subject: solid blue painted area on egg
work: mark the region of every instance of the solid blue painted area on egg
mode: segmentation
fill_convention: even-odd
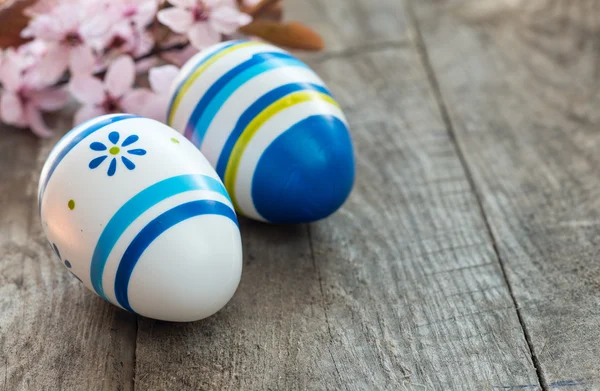
[[[70,269],[72,267],[71,263],[67,260],[65,260],[64,263],[66,267]]]
[[[353,186],[355,174],[355,166],[352,143],[347,127],[341,120],[333,116],[317,115],[307,118],[297,123],[281,135],[265,150],[258,163],[252,182],[252,198],[256,209],[264,218],[273,223],[304,223],[319,220],[332,214],[343,204],[349,195]]]
[[[115,279],[115,295],[117,300],[122,307],[133,312],[128,299],[128,289],[130,278],[137,263],[144,252],[152,242],[170,228],[190,218],[202,215],[220,215],[228,218],[238,225],[236,216],[233,210],[227,205],[217,201],[211,200],[200,200],[186,203],[171,209],[154,219],[143,228],[128,246],[123,255],[118,267]]]
[[[224,179],[227,165],[235,144],[246,128],[262,111],[268,108],[271,104],[284,97],[295,92],[302,91],[316,91],[330,96],[329,92],[324,86],[308,83],[291,83],[279,87],[263,95],[245,110],[238,120],[234,129],[229,136],[221,152],[215,168],[221,179]]]

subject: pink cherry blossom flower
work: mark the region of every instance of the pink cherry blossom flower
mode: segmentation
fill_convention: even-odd
[[[110,64],[103,81],[95,77],[83,75],[73,77],[70,84],[70,90],[74,97],[84,105],[75,113],[75,123],[79,124],[87,120],[104,114],[126,112],[138,114],[152,92],[146,89],[133,89],[135,78],[135,65],[133,60],[130,56],[122,55]]]
[[[167,26],[176,33],[187,34],[191,44],[198,49],[202,49],[216,43],[221,41],[222,34],[229,35],[237,31],[239,27],[247,24],[252,20],[251,16],[239,11],[234,0],[169,0],[169,3],[176,6],[159,11],[157,15],[159,21]]]
[[[139,30],[135,28],[129,23],[122,21],[112,25],[111,33],[103,45],[107,50],[116,52],[120,54],[130,54],[136,57],[142,56],[149,53],[154,46],[155,43],[153,35],[148,31]]]
[[[111,5],[117,10],[118,17],[131,23],[133,27],[139,30],[142,30],[152,23],[157,11],[158,5],[157,0],[112,0]]]
[[[121,53],[129,53],[136,57],[147,54],[154,46],[154,37],[146,28],[154,19],[158,6],[157,0],[115,0],[110,2],[108,14],[111,20],[111,29],[102,45],[109,50],[115,50]]]
[[[68,94],[64,89],[47,87],[43,87],[35,82],[40,79],[35,76],[35,68],[28,57],[32,53],[25,53],[27,49],[35,49],[35,45],[26,45],[23,53],[10,49],[6,51],[0,68],[0,81],[4,88],[0,97],[0,112],[5,123],[24,128],[28,127],[37,135],[41,137],[49,137],[52,133],[43,120],[41,111],[56,111],[65,105],[68,99]]]
[[[84,74],[90,74],[93,70],[95,63],[94,47],[98,47],[99,40],[107,30],[109,26],[105,11],[107,5],[94,0],[82,0],[78,2],[72,1],[60,4],[50,9],[50,13],[40,14],[33,18],[21,34],[24,38],[35,38],[47,44],[47,52],[39,62],[39,71],[46,80],[57,81],[68,67],[73,75]]]
[[[24,15],[28,17],[33,18],[42,14],[48,13],[61,2],[66,2],[66,0],[38,0],[30,6],[24,9]]]
[[[179,72],[179,68],[172,65],[163,65],[163,66],[151,68],[149,72],[149,80],[152,92],[142,98],[145,100],[136,113],[143,116],[157,120],[164,123],[166,120],[167,109],[170,99],[169,93],[173,82]]]

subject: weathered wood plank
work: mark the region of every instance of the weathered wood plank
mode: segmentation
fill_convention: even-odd
[[[600,283],[600,264],[597,260],[600,211],[600,160],[597,147],[600,143],[598,107],[600,103],[598,71],[600,60],[600,8],[598,2],[559,0],[506,1],[462,1],[458,8],[448,9],[443,1],[413,1],[428,54],[461,149],[471,170],[524,323],[545,389],[600,390]],[[527,383],[504,383],[508,387]]]
[[[330,84],[348,114],[356,144],[358,167],[358,179],[354,193],[347,206],[336,215],[310,227],[314,251],[335,351],[334,358],[344,383],[351,389],[388,389],[477,390],[520,379],[522,383],[537,384],[536,376],[516,313],[476,201],[437,108],[424,71],[413,47],[386,49],[313,64]]]
[[[145,390],[179,389],[232,390],[256,390],[260,389],[287,390],[320,389],[322,384],[335,388],[341,387],[328,350],[330,345],[316,271],[312,262],[306,226],[283,228],[243,220],[241,227],[244,234],[243,242],[245,254],[243,280],[233,300],[220,312],[207,320],[186,324],[175,324],[144,319],[140,324],[137,350],[136,389]]]
[[[384,27],[390,18],[405,18],[400,2],[342,2],[325,0],[310,2],[285,2],[298,13],[287,16],[316,26],[329,44],[327,53],[303,56],[326,81],[349,116],[357,153],[358,176],[356,187],[347,205],[332,218],[306,227],[280,227],[242,221],[245,261],[241,287],[226,308],[208,320],[182,325],[144,319],[140,322],[136,355],[136,389],[280,390],[483,390],[499,384],[530,384],[537,388],[537,379],[525,338],[477,202],[442,118],[417,51],[410,43],[401,24],[386,37],[368,30],[374,26]],[[336,11],[359,18],[362,23],[352,23]]]
[[[0,369],[0,390],[132,390],[133,365],[136,328],[135,318],[104,302],[88,291],[64,269],[50,248],[44,236],[37,212],[37,184],[41,167],[55,140],[41,142],[26,131],[0,127]],[[59,128],[65,129],[69,126],[65,122]]]
[[[400,9],[398,0],[379,0],[375,1],[357,0],[285,0],[284,4],[285,18],[299,20],[309,25],[321,34],[325,40],[325,52],[335,52],[347,49],[359,50],[374,45],[404,41],[408,38],[405,33],[407,22],[405,13]]]

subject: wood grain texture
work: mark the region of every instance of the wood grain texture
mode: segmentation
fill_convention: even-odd
[[[46,241],[37,212],[37,185],[41,166],[51,147],[58,139],[41,142],[27,132],[2,126],[0,130],[0,370],[0,390],[14,391],[25,390],[132,390],[133,360],[136,326],[135,318],[98,299],[66,271]],[[56,125],[66,130],[69,124],[64,121]]]
[[[442,118],[417,51],[402,32],[391,41],[359,47],[331,48],[326,53],[302,56],[328,83],[349,117],[357,153],[358,176],[355,190],[346,206],[324,222],[298,227],[277,227],[246,221],[242,224],[245,257],[243,277],[237,294],[224,310],[205,321],[180,325],[144,319],[140,322],[136,355],[136,390],[186,389],[223,390],[487,390],[499,384],[537,384],[537,378],[519,320],[476,200]],[[383,24],[388,17],[403,17],[401,3],[386,3],[380,8],[357,2],[345,4],[345,13],[362,17],[353,35],[369,35],[368,27]],[[323,37],[329,42],[346,42],[348,23],[334,18]],[[342,5],[325,0],[310,5],[332,13]],[[294,18],[308,23],[301,12],[313,13],[312,7],[298,8]]]
[[[334,216],[309,226],[279,227],[243,220],[244,269],[241,285],[232,301],[219,313],[205,321],[179,324],[136,318],[104,302],[78,284],[56,260],[44,238],[36,211],[36,189],[39,170],[56,139],[42,142],[23,132],[0,126],[0,390],[453,390],[540,389],[599,390],[600,326],[598,245],[598,144],[598,35],[600,24],[593,15],[597,7],[592,0],[412,1],[415,13],[400,0],[286,0],[286,18],[309,24],[326,38],[326,52],[301,55],[326,81],[348,116],[357,153],[357,182],[349,202]],[[64,132],[69,128],[66,112],[56,125]]]
[[[473,175],[529,339],[544,389],[600,390],[600,265],[598,261],[600,208],[599,114],[600,6],[597,2],[560,0],[453,2],[413,1],[429,60],[462,152]]]
[[[320,34],[325,39],[325,46],[328,52],[335,52],[348,49],[359,50],[371,46],[397,42],[406,40],[406,14],[401,11],[401,0],[378,0],[374,1],[362,0],[284,0],[284,19],[300,21],[308,25]]]
[[[536,376],[516,313],[476,201],[438,110],[424,70],[414,47],[392,47],[311,64],[327,81],[344,108],[353,127],[358,166],[357,184],[346,207],[327,220],[310,226],[315,261],[319,272],[334,350],[333,359],[347,390],[377,389],[480,390],[518,379],[529,384],[536,384]]]

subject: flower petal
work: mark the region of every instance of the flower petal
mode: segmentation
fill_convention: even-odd
[[[148,118],[154,119],[160,122],[165,123],[167,118],[167,109],[170,100],[168,95],[164,94],[155,94],[147,103],[144,108],[142,115]]]
[[[111,23],[113,20],[107,12],[102,12],[97,15],[85,20],[80,26],[78,30],[80,35],[82,36],[85,41],[93,39],[98,38],[107,33],[111,26]]]
[[[64,35],[64,32],[59,23],[50,15],[39,15],[31,20],[28,26],[22,31],[21,36],[24,38],[33,38],[33,37],[48,41],[58,41],[62,39]]]
[[[118,132],[114,131],[110,133],[108,137],[111,142],[116,145],[118,143],[120,136]]]
[[[196,5],[196,0],[168,0],[169,3],[176,7],[186,8],[190,8]]]
[[[121,146],[124,147],[128,146],[138,141],[139,137],[136,135],[130,135],[124,140]]]
[[[116,158],[113,158],[111,161],[107,172],[108,176],[112,176],[115,174],[117,165]]]
[[[15,125],[19,123],[23,122],[24,114],[24,109],[20,99],[17,95],[7,91],[5,91],[0,98],[0,113],[2,114],[2,118],[7,124],[11,124]]]
[[[0,68],[0,81],[3,85],[5,89],[9,91],[16,92],[20,88],[22,81],[21,72],[23,64],[23,60],[14,50],[10,49],[6,52]]]
[[[221,38],[221,34],[218,32],[212,29],[210,25],[206,22],[200,22],[194,24],[188,31],[188,37],[192,45],[198,49],[203,49],[214,44],[219,42]]]
[[[130,154],[141,156],[142,156],[146,154],[146,150],[142,149],[134,149],[126,151]]]
[[[30,103],[25,105],[25,116],[28,123],[32,132],[40,137],[46,138],[52,136],[53,132],[47,127],[38,108]]]
[[[84,45],[79,45],[72,48],[70,52],[69,67],[73,75],[90,75],[93,71],[95,64],[96,60],[91,47]]]
[[[106,155],[102,155],[104,156],[97,157],[90,161],[89,166],[90,169],[94,169],[98,167],[108,156]]]
[[[129,91],[131,90],[135,77],[135,65],[133,60],[130,56],[122,55],[115,60],[110,66],[105,77],[105,83],[106,89],[112,97],[119,98]]]
[[[31,97],[32,103],[42,110],[47,111],[55,111],[60,109],[65,106],[69,99],[69,95],[67,90],[63,88],[50,88],[42,90],[31,92]]]
[[[170,8],[159,11],[157,14],[158,21],[167,26],[173,31],[177,33],[185,33],[192,26],[193,20],[193,15],[188,11],[181,8]]]
[[[232,34],[239,29],[238,28],[251,22],[252,18],[251,16],[241,12],[232,7],[220,7],[211,12],[210,23],[213,29],[224,34]]]
[[[167,93],[170,91],[171,85],[177,76],[179,72],[179,68],[173,65],[166,65],[157,67],[150,69],[149,74],[149,81],[153,91],[156,93]]]
[[[76,125],[80,124],[86,121],[107,113],[101,109],[101,108],[95,105],[85,105],[80,108],[75,114],[74,121]]]
[[[99,79],[89,76],[76,76],[70,81],[69,88],[71,92],[77,100],[83,103],[94,104],[102,103],[105,98],[104,86]]]
[[[149,25],[153,20],[156,14],[158,6],[156,0],[148,0],[139,5],[137,9],[137,13],[134,15],[133,20],[136,26],[141,29]]]
[[[103,143],[99,142],[94,142],[90,144],[90,149],[91,149],[95,151],[103,151],[107,149],[107,148]]]
[[[130,160],[124,156],[121,156],[121,159],[123,163],[129,170],[133,170],[136,167],[134,163]]]
[[[46,54],[40,60],[37,66],[32,70],[31,83],[41,86],[46,86],[54,84],[63,74],[67,68],[70,56],[69,55],[69,49],[62,45],[52,45],[48,50]]]
[[[128,113],[140,115],[145,115],[145,108],[150,98],[152,98],[153,94],[150,90],[142,88],[138,88],[131,91],[124,95],[121,101],[121,105],[124,111]]]

